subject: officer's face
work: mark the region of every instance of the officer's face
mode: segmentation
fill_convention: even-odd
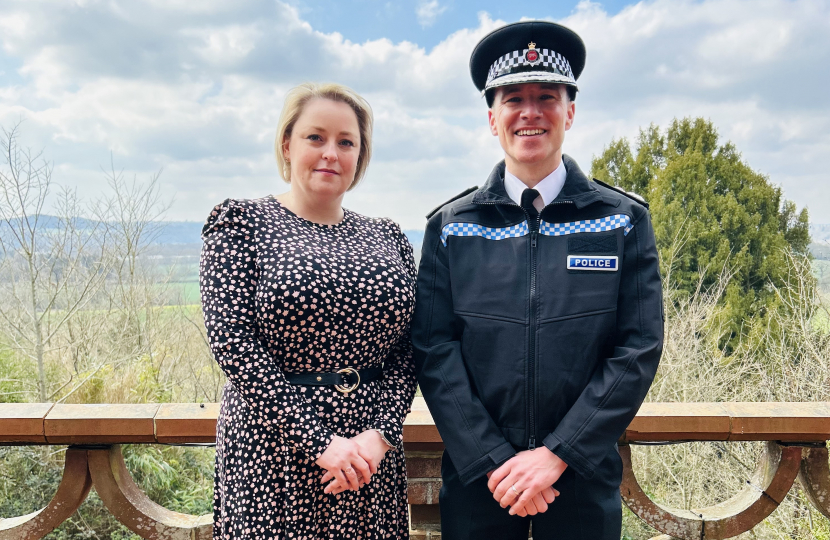
[[[565,133],[570,128],[574,120],[575,104],[569,100],[565,86],[560,84],[538,83],[528,83],[508,86],[497,89],[492,107],[489,112],[489,121],[492,134],[498,137],[505,154],[505,158],[508,169],[522,179],[522,173],[533,175],[550,173],[560,164]]]

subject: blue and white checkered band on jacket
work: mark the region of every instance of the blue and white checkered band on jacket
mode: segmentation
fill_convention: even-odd
[[[492,65],[489,71],[485,85],[488,86],[496,78],[511,73],[511,70],[522,66],[534,67],[542,71],[548,71],[557,73],[568,79],[572,84],[576,83],[570,64],[562,55],[549,49],[534,49],[539,55],[539,60],[530,63],[526,58],[526,53],[531,49],[525,49],[520,51],[516,50],[499,57]]]
[[[544,235],[549,236],[560,236],[577,233],[592,232],[604,232],[613,230],[619,228],[624,228],[624,235],[627,235],[633,227],[629,216],[620,214],[605,217],[605,218],[589,220],[583,220],[566,223],[549,223],[542,220],[540,224],[539,232]]]
[[[500,240],[525,236],[529,231],[527,222],[524,222],[510,227],[502,228],[492,228],[470,223],[451,223],[444,226],[441,235],[441,242],[446,246],[448,236],[455,236],[468,237],[477,236],[492,240]]]
[[[577,233],[604,232],[624,228],[624,235],[628,234],[633,227],[630,223],[630,216],[618,214],[603,218],[563,223],[550,223],[543,220],[540,223],[539,233],[548,236],[560,236]],[[525,236],[530,232],[526,221],[513,226],[504,228],[491,228],[471,223],[449,223],[443,227],[440,238],[445,247],[449,236],[471,237],[476,236],[491,240],[500,240]]]

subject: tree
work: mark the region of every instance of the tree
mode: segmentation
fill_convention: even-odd
[[[174,305],[165,275],[170,269],[163,267],[153,244],[164,224],[158,221],[166,207],[159,195],[158,174],[145,183],[127,179],[113,168],[105,172],[108,187],[97,200],[82,202],[73,191],[55,187],[51,164],[19,144],[18,125],[9,130],[0,130],[0,207],[0,401],[48,401],[136,403],[152,401],[217,401],[225,381],[208,348],[198,306]],[[195,515],[211,511],[213,449],[138,446],[126,449],[125,458],[142,489],[167,508]],[[63,469],[61,450],[48,447],[0,447],[0,516],[21,515],[45,504],[58,485]],[[131,538],[136,537],[109,513],[98,498],[91,497],[74,516],[50,534],[49,538]]]
[[[789,290],[790,281],[804,277],[792,275],[789,256],[808,257],[809,240],[807,208],[798,211],[794,203],[782,199],[781,188],[772,184],[768,178],[747,166],[732,143],[719,144],[718,134],[713,124],[701,118],[673,121],[664,133],[654,124],[641,131],[634,152],[626,139],[614,140],[592,163],[592,173],[595,178],[644,196],[649,202],[663,274],[674,290],[691,295],[701,286],[708,289],[717,283],[725,269],[732,277],[723,296],[724,309],[721,315],[729,325],[730,333],[723,344],[733,347],[742,336],[746,336],[755,322],[766,319],[770,309],[784,309],[781,294]]]
[[[153,335],[148,326],[161,327],[155,308],[166,291],[148,261],[146,250],[161,229],[157,220],[166,209],[160,202],[157,174],[146,184],[126,181],[113,167],[107,177],[111,195],[84,205],[72,190],[62,189],[53,194],[52,168],[39,154],[23,148],[18,143],[19,124],[9,130],[3,129],[0,145],[5,164],[0,170],[0,320],[3,324],[2,340],[10,340],[13,351],[34,361],[37,372],[37,396],[39,401],[64,400],[94,377],[102,369],[115,367],[145,355],[152,357],[154,349],[146,343]],[[69,374],[48,374],[59,368],[56,362],[48,362],[49,355],[60,356],[60,352],[67,352],[73,357]],[[117,335],[117,339],[105,339],[104,328]],[[44,212],[53,197],[52,215]]]
[[[52,188],[52,168],[40,155],[20,147],[18,140],[18,125],[9,130],[3,129],[0,141],[5,167],[0,173],[0,268],[3,274],[1,285],[9,301],[0,302],[0,318],[9,328],[14,348],[36,361],[38,374],[37,393],[41,403],[48,400],[45,356],[52,340],[65,324],[90,301],[104,280],[113,259],[106,256],[106,228],[102,222],[89,224],[80,218],[82,208],[73,190],[62,190],[58,195],[56,216],[46,216],[43,211]]]

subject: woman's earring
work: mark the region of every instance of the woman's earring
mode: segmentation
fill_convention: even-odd
[[[284,176],[285,179],[288,180],[290,173],[290,161],[286,160],[284,164],[283,170]]]

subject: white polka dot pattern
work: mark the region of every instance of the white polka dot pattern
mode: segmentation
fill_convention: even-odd
[[[408,538],[405,465],[401,445],[403,420],[410,409],[416,385],[411,354],[409,328],[414,299],[415,270],[411,246],[395,222],[368,218],[346,210],[343,221],[333,226],[317,225],[293,214],[272,197],[254,200],[227,200],[212,211],[203,230],[204,243],[200,272],[201,290],[206,329],[213,354],[227,376],[217,427],[216,477],[214,503],[214,539]],[[332,496],[323,494],[322,469],[313,464],[335,435],[350,437],[370,428],[380,428],[397,447],[389,451],[371,482],[360,490]],[[383,378],[360,386],[352,394],[341,394],[330,386],[294,386],[285,381],[284,372],[330,372],[346,367],[360,369],[383,364]]]

